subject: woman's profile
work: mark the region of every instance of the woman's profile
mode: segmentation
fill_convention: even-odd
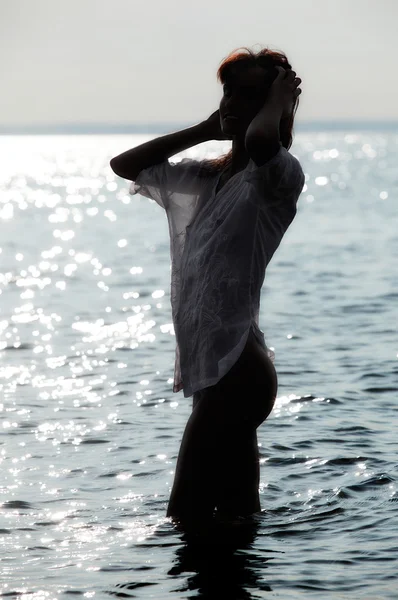
[[[273,355],[258,324],[261,291],[267,266],[294,218],[305,178],[299,162],[289,151],[301,80],[292,69],[285,54],[265,48],[255,52],[247,48],[239,48],[224,58],[216,74],[223,88],[219,109],[199,124],[149,141],[111,159],[111,167],[117,175],[132,181],[130,191],[152,199],[165,209],[169,224],[172,266],[171,281],[171,302],[176,341],[174,392],[183,391],[185,397],[193,396],[193,408],[183,435],[167,515],[184,524],[205,524],[214,514],[229,518],[251,515],[261,510],[259,492],[259,458],[256,431],[272,411],[277,393],[277,378]],[[230,153],[213,160],[184,159],[179,162],[169,162],[170,157],[202,142],[227,139],[233,141]]]

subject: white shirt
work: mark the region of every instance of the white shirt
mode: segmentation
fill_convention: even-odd
[[[215,191],[221,174],[205,172],[200,161],[187,158],[173,163],[168,160],[141,171],[130,187],[130,194],[138,193],[155,201],[166,210],[170,233],[171,277],[171,303],[176,343],[173,393],[182,390],[185,398],[206,387],[215,385],[230,369],[242,353],[249,335],[252,331],[273,361],[275,355],[266,345],[263,332],[258,327],[261,288],[264,280],[266,268],[297,211],[297,201],[304,185],[305,177],[299,161],[282,146],[273,158],[259,167],[250,159],[245,169],[232,176],[216,195]]]

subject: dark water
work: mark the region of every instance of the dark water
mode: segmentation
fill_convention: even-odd
[[[216,525],[200,535],[182,533],[165,516],[178,450],[192,401],[172,392],[175,342],[169,298],[170,264],[167,221],[161,207],[144,198],[128,197],[126,181],[115,178],[108,165],[109,157],[145,140],[147,136],[0,137],[1,170],[0,339],[1,430],[0,589],[4,597],[34,600],[75,597],[94,598],[339,598],[398,599],[398,527],[397,523],[398,259],[398,133],[374,132],[298,134],[291,151],[300,159],[307,179],[295,220],[269,266],[263,287],[260,323],[268,345],[275,351],[279,385],[275,410],[258,431],[261,461],[261,513],[242,523]],[[201,145],[184,154],[191,156],[217,154],[224,148],[219,143]]]

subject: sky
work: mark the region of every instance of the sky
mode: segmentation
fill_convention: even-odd
[[[246,46],[256,49],[267,47],[284,52],[293,68],[302,80],[300,101],[295,122],[346,120],[398,120],[397,34],[398,0],[207,0],[0,0],[0,127],[15,127],[81,123],[131,124],[154,123],[198,123],[218,108],[222,88],[215,76],[219,63],[235,48]]]

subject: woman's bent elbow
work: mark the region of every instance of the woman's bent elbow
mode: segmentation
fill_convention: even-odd
[[[118,165],[117,157],[115,157],[111,159],[109,164],[112,170],[116,175],[121,176],[120,165]]]
[[[127,169],[126,162],[123,163],[118,157],[115,157],[110,160],[110,166],[113,172],[118,176],[127,180],[134,181],[141,169],[134,168],[133,166],[129,165]]]

